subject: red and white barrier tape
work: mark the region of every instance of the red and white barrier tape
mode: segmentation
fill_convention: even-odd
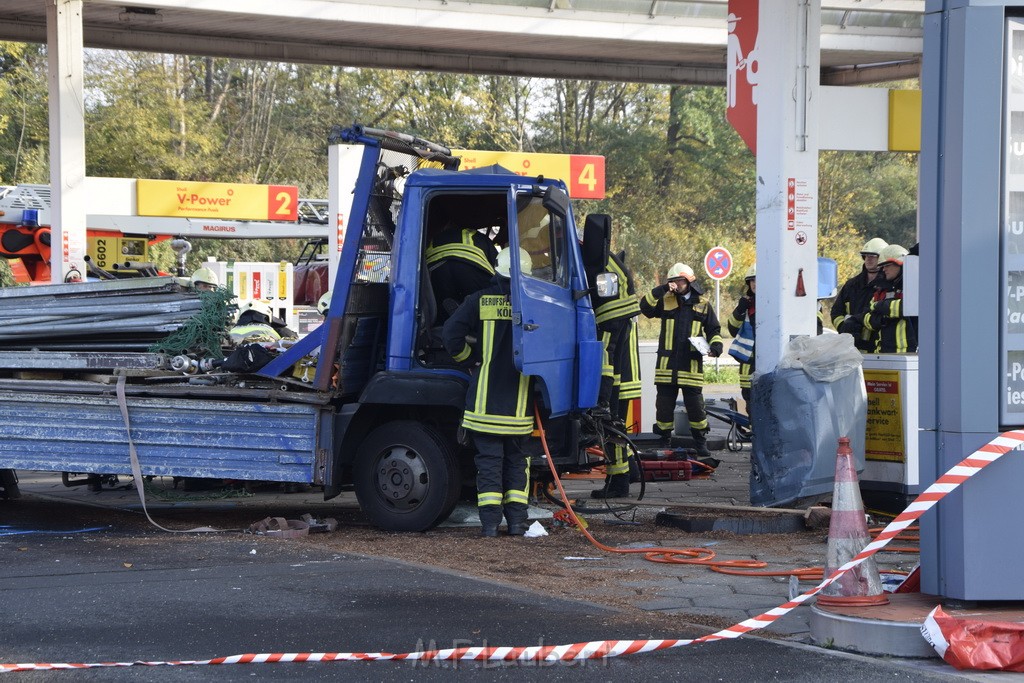
[[[982,469],[1012,450],[1024,448],[1024,431],[1011,431],[1002,434],[970,455],[940,477],[922,493],[873,540],[853,558],[812,589],[769,611],[714,633],[694,639],[644,640],[611,640],[548,646],[512,647],[469,647],[402,653],[367,652],[355,653],[276,653],[246,654],[202,660],[147,661],[80,663],[0,663],[0,672],[142,666],[170,666],[297,662],[364,661],[513,661],[550,662],[606,658],[669,649],[693,644],[734,638],[768,626],[808,600],[829,585],[876,553],[946,496]]]

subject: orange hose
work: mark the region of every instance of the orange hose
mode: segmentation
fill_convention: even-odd
[[[767,571],[749,571],[768,567],[767,562],[754,560],[715,560],[716,553],[706,548],[684,548],[680,549],[666,548],[653,549],[649,548],[622,549],[608,546],[598,541],[587,529],[585,524],[580,521],[571,505],[567,503],[569,499],[562,485],[551,456],[537,406],[535,405],[535,419],[548,464],[560,495],[566,503],[565,511],[576,527],[595,547],[606,552],[622,554],[643,554],[646,560],[658,563],[704,565],[717,572],[732,575],[762,577],[796,576],[802,581],[821,581],[824,577],[824,567],[806,567],[789,570]],[[919,548],[909,547],[893,547],[884,549],[894,552],[919,552]],[[690,461],[709,470],[715,469],[698,461]],[[919,540],[919,536],[905,536],[905,540]],[[561,510],[557,517],[561,521],[565,521],[566,515],[562,515]],[[877,535],[883,528],[874,528],[870,530]],[[918,527],[912,526],[903,531],[917,531]]]

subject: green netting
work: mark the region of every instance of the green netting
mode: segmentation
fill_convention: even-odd
[[[161,352],[173,355],[193,353],[200,357],[223,358],[222,346],[228,343],[227,331],[232,323],[232,317],[228,303],[234,299],[234,295],[225,288],[219,288],[213,291],[199,293],[202,304],[201,310],[187,321],[183,326],[163,340],[150,347],[149,351],[155,353]]]

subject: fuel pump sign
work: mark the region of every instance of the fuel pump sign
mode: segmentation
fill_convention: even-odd
[[[1000,422],[1003,427],[1024,427],[1024,22],[1009,18],[1005,63],[1006,72],[1003,129],[1004,142],[1001,250],[1001,279],[1002,283],[1000,353],[1001,377]]]

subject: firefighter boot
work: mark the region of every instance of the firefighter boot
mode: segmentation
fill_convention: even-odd
[[[697,456],[697,460],[713,468],[717,467],[720,463],[719,459],[714,458],[707,447],[706,436],[709,430],[704,430],[692,429],[691,433],[693,437]]]
[[[591,498],[600,499],[629,497],[630,493],[630,477],[628,473],[606,476],[605,487],[591,491]]]
[[[629,463],[629,483],[639,483],[643,478],[639,465],[635,457],[630,457],[628,461]]]
[[[478,507],[478,511],[481,523],[481,535],[485,537],[497,537],[498,533],[498,527],[502,521],[503,515],[501,506],[497,505],[488,505]]]
[[[667,447],[671,445],[672,431],[671,429],[664,429],[660,427],[655,423],[652,428],[652,430],[659,438],[659,446]]]
[[[508,534],[512,536],[524,536],[529,526],[528,515],[528,509],[526,505],[521,503],[510,503],[505,505],[504,515],[507,525]]]

